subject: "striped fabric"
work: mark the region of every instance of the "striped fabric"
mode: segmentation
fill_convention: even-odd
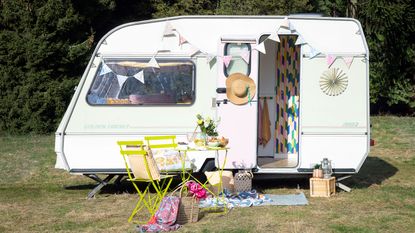
[[[280,36],[280,43],[277,43],[277,62],[276,103],[276,130],[275,138],[276,142],[276,153],[290,154],[298,152],[298,131],[299,99],[300,51],[301,46],[296,46],[295,43],[297,36]]]

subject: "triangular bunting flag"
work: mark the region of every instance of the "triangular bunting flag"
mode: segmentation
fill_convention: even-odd
[[[224,57],[222,59],[224,64],[227,68],[229,66],[231,59],[232,61],[232,56],[230,55],[226,56],[222,56]]]
[[[163,36],[165,36],[174,35],[173,31],[174,29],[171,23],[170,22],[166,22],[165,27],[163,34]]]
[[[290,27],[290,23],[288,17],[285,17],[282,22],[280,26],[285,28],[289,28]]]
[[[160,68],[155,58],[156,57],[152,57],[150,61],[147,63],[147,67],[149,67]]]
[[[110,69],[112,68],[110,68],[106,65],[104,61],[102,61],[103,64],[100,71],[99,76],[109,73],[114,72]]]
[[[329,67],[333,64],[337,57],[333,55],[328,54],[326,57],[328,67]]]
[[[296,31],[294,24],[290,21],[289,22],[289,26],[288,27],[290,31]]]
[[[350,56],[346,57],[342,57],[349,69],[350,69],[350,67],[354,59],[354,57],[353,56]]]
[[[309,57],[310,55],[309,59],[311,59],[317,56],[317,55],[321,53],[321,52],[314,48],[310,46],[310,52]]]
[[[248,64],[249,64],[250,58],[250,51],[245,51],[240,54],[240,55],[243,60]]]
[[[279,30],[275,31],[266,39],[274,40],[272,41],[280,42],[279,35],[278,37],[278,32],[277,31]]]
[[[128,76],[121,75],[117,75],[117,80],[119,84],[120,90],[126,80],[128,79]]]
[[[134,75],[134,79],[135,78],[139,81],[144,84],[145,83],[144,76],[144,70],[142,70],[140,71]]]
[[[191,47],[189,51],[190,56],[192,57],[193,56],[200,51],[199,48],[195,47],[196,46],[191,45]]]
[[[264,41],[259,44],[253,47],[253,49],[254,49],[264,54],[266,54],[265,46],[264,45]]]
[[[299,45],[306,44],[307,43],[304,38],[303,38],[301,34],[299,34],[295,43],[295,45]]]
[[[216,56],[211,54],[207,54],[206,57],[206,61],[208,64],[213,61],[216,57]]]
[[[188,41],[187,40],[187,39],[181,35],[179,33],[179,44],[180,46]]]

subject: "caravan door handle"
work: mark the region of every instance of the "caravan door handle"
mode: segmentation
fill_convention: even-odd
[[[218,94],[225,94],[226,92],[226,88],[217,88],[216,91]]]

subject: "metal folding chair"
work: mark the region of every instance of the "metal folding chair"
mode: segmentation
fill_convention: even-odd
[[[160,174],[159,170],[150,150],[144,146],[143,141],[118,141],[117,143],[120,148],[120,152],[123,157],[129,179],[137,191],[139,199],[127,222],[131,222],[133,218],[141,209],[146,208],[150,214],[150,218],[154,215],[158,208],[161,201],[168,191],[174,175],[164,175]],[[138,182],[146,182],[147,184],[145,190],[140,190],[136,183]],[[149,191],[151,185],[155,191],[155,195],[151,195]]]

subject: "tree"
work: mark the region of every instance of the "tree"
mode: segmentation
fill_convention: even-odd
[[[415,45],[414,41],[415,35],[415,9],[414,2],[410,0],[397,0],[393,1],[381,0],[368,0],[358,4],[358,17],[363,25],[370,50],[370,78],[371,102],[374,107],[374,111],[389,112],[413,113],[415,108]]]

